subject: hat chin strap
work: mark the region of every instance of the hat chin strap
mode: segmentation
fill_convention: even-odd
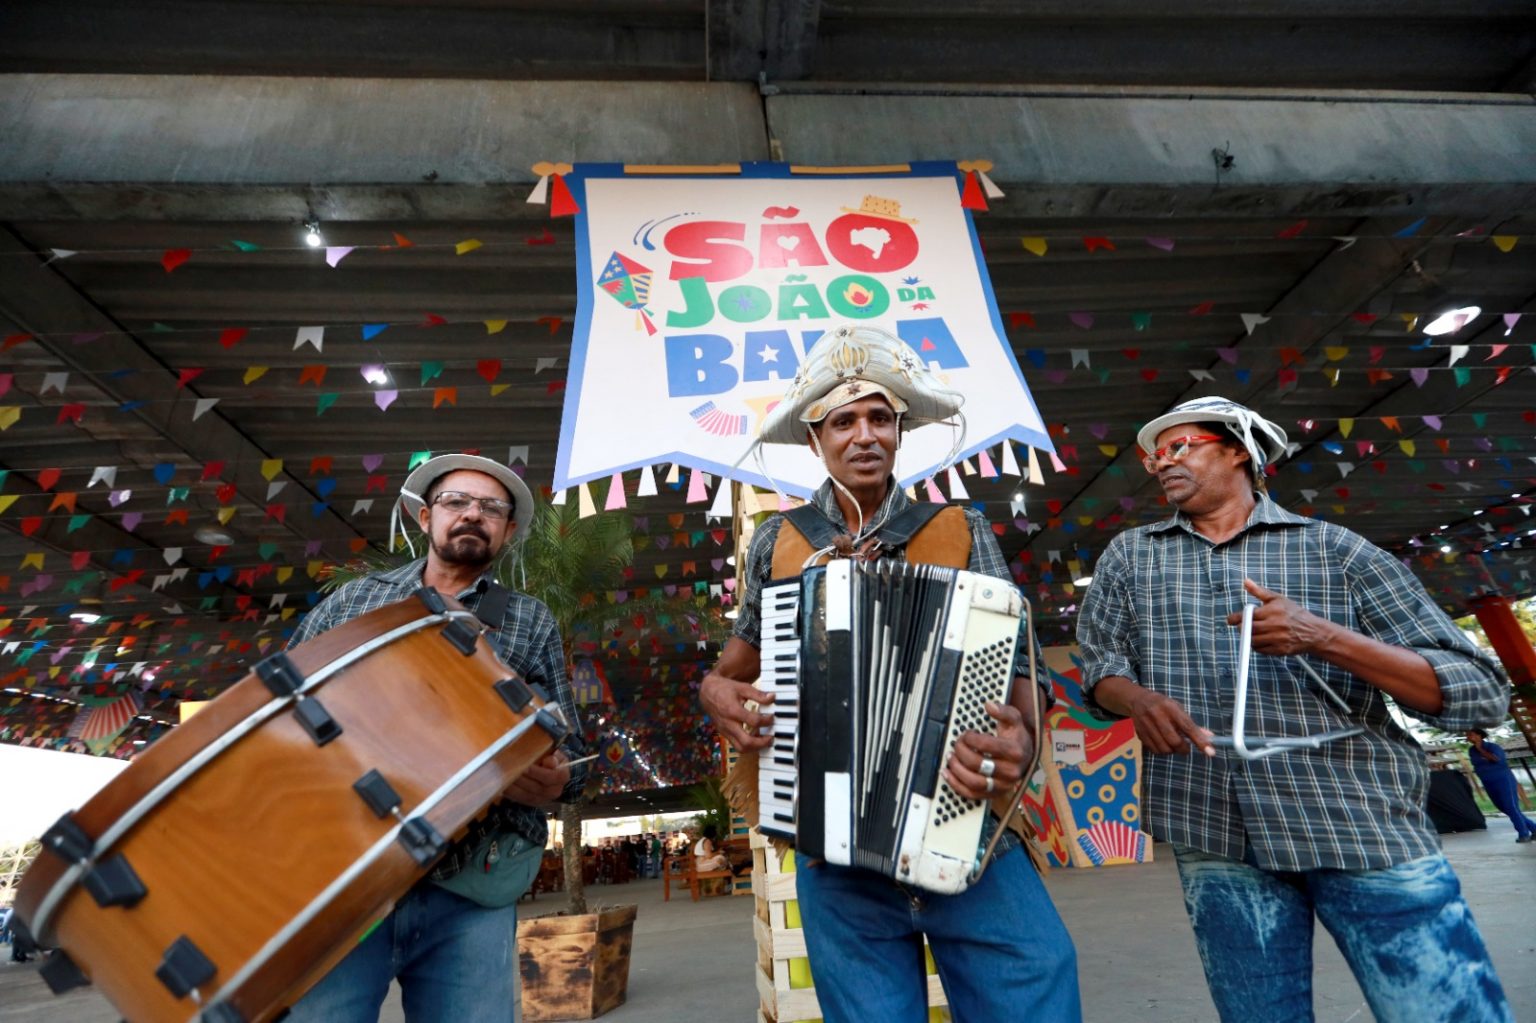
[[[853,533],[852,544],[855,549],[870,535],[883,526],[889,515],[889,507],[879,519],[865,527],[861,505],[851,492],[832,472],[814,429],[807,425],[807,430],[812,446],[827,472],[829,481],[848,498],[857,513],[859,526]],[[835,546],[829,546],[813,553],[803,567],[813,564],[823,556],[835,550]],[[897,433],[899,450],[900,424],[901,413],[897,413],[898,427]]]
[[[403,524],[402,508],[403,498],[408,497],[415,499],[425,505],[425,499],[419,495],[402,487],[391,514],[388,538],[388,549],[391,554],[396,548],[395,540],[398,533],[410,552],[412,560],[418,556],[411,540]]]

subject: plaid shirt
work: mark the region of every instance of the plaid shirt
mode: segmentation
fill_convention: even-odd
[[[746,556],[745,589],[732,634],[757,648],[761,646],[760,604],[762,587],[771,581],[774,544],[785,517],[776,513],[755,531]],[[985,516],[970,507],[964,512],[972,538],[967,570],[1006,581],[1009,587],[1015,587],[996,538]],[[812,503],[832,524],[852,533],[837,502],[833,484],[829,479],[819,487],[812,497]],[[904,491],[890,480],[887,495],[872,521],[888,521],[912,504]],[[1028,617],[1021,620],[1015,660],[1015,676],[1029,677]],[[995,855],[999,855],[1020,844],[1011,829],[999,840]],[[983,832],[982,842],[989,840],[997,819],[992,816]],[[1040,687],[1050,703],[1051,693],[1047,682],[1039,682]],[[1044,666],[1037,639],[1035,644],[1037,663]],[[887,553],[904,553],[904,548],[886,548]]]
[[[1400,705],[1401,711],[1453,733],[1503,718],[1510,692],[1494,661],[1452,623],[1399,561],[1346,528],[1293,515],[1262,495],[1238,536],[1218,545],[1198,534],[1182,514],[1116,536],[1099,560],[1078,620],[1086,701],[1103,717],[1116,718],[1093,700],[1093,687],[1106,676],[1123,676],[1178,701],[1196,722],[1219,734],[1231,733],[1240,629],[1225,625],[1225,616],[1242,608],[1245,577],[1346,628],[1422,655],[1434,669],[1444,698],[1441,714],[1429,715]],[[1158,839],[1239,860],[1250,847],[1261,869],[1380,869],[1438,851],[1439,841],[1424,808],[1429,780],[1423,751],[1411,735],[1394,722],[1382,691],[1316,656],[1309,662],[1353,710],[1347,715],[1327,701],[1292,657],[1255,655],[1251,658],[1246,735],[1265,738],[1300,736],[1352,725],[1364,726],[1365,734],[1248,762],[1219,747],[1216,755],[1151,756],[1146,762],[1145,820]]]
[[[530,683],[538,683],[558,703],[573,728],[561,745],[570,759],[583,756],[580,720],[566,671],[563,648],[555,621],[545,604],[525,594],[512,591],[501,624],[487,636],[501,660]],[[396,569],[378,573],[347,583],[308,613],[290,641],[289,648],[381,606],[407,598],[423,585],[424,556]],[[441,881],[462,869],[467,852],[488,834],[514,833],[541,847],[547,839],[547,823],[542,810],[502,799],[438,860],[431,876]],[[470,611],[475,611],[492,577],[488,572],[455,598]],[[586,782],[587,764],[572,768],[572,777],[559,798],[568,802],[578,798]]]

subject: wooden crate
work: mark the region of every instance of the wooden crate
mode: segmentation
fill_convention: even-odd
[[[756,979],[759,996],[758,1023],[798,1023],[822,1018],[812,981],[803,933],[799,925],[794,870],[785,871],[778,852],[754,827],[751,832],[753,854],[752,891],[756,903],[753,925],[757,948]],[[930,954],[927,958],[928,973],[927,982],[930,1023],[947,1023],[949,1017],[945,995]]]
[[[518,921],[517,940],[522,987],[522,1004],[524,1020],[573,1020],[594,1018],[625,1002],[636,906],[625,906],[576,917],[555,915]]]

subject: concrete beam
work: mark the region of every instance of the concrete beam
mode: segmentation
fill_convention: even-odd
[[[7,159],[0,163],[0,219],[93,218],[296,219],[309,207],[328,219],[504,219],[520,205],[538,160],[695,164],[767,160],[770,136],[790,162],[819,165],[873,164],[922,159],[991,158],[1010,193],[1001,210],[1018,216],[1322,215],[1485,214],[1536,207],[1536,98],[1502,93],[1445,98],[1411,93],[1292,95],[1275,92],[1019,89],[924,86],[873,94],[866,88],[790,83],[764,100],[752,86],[736,83],[517,82],[20,74],[0,76],[0,137],[7,139]],[[1219,171],[1212,152],[1229,151],[1232,167]]]
[[[1031,216],[1242,214],[1482,213],[1532,208],[1536,201],[1536,100],[1529,96],[1477,95],[1446,101],[1442,97],[1397,93],[1307,96],[1199,91],[1170,96],[1149,90],[983,90],[926,86],[899,94],[889,86],[879,94],[814,85],[790,86],[767,100],[770,133],[788,161],[814,165],[873,164],[928,159],[990,158],[996,165],[995,180],[1013,186],[1008,212]],[[1221,171],[1212,155],[1221,150],[1233,157],[1230,169]]]

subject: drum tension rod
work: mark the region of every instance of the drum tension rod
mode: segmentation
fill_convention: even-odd
[[[372,769],[353,784],[353,788],[379,819],[392,815],[401,825],[398,839],[422,867],[436,859],[446,845],[446,841],[433,825],[423,817],[405,818],[401,812],[402,799],[380,772],[376,769]]]
[[[92,865],[91,855],[94,850],[94,842],[86,831],[75,821],[72,813],[65,813],[41,838],[41,845],[67,862],[88,868],[80,881],[101,908],[116,906],[132,907],[147,894],[147,890],[123,854]]]
[[[175,998],[179,999],[191,994],[196,1002],[201,1003],[198,989],[214,977],[217,971],[216,965],[185,935],[181,935],[163,952],[161,965],[156,969],[156,976]]]
[[[63,949],[59,949],[47,956],[39,972],[52,993],[58,995],[76,988],[89,985],[90,981]]]
[[[496,682],[493,687],[514,712],[520,713],[530,702],[533,696],[532,690],[520,677],[513,675]]]
[[[276,698],[292,697],[295,701],[294,716],[318,747],[323,746],[342,734],[343,729],[316,698],[304,696],[301,691],[305,684],[305,677],[285,652],[277,652],[257,663],[254,671]]]

